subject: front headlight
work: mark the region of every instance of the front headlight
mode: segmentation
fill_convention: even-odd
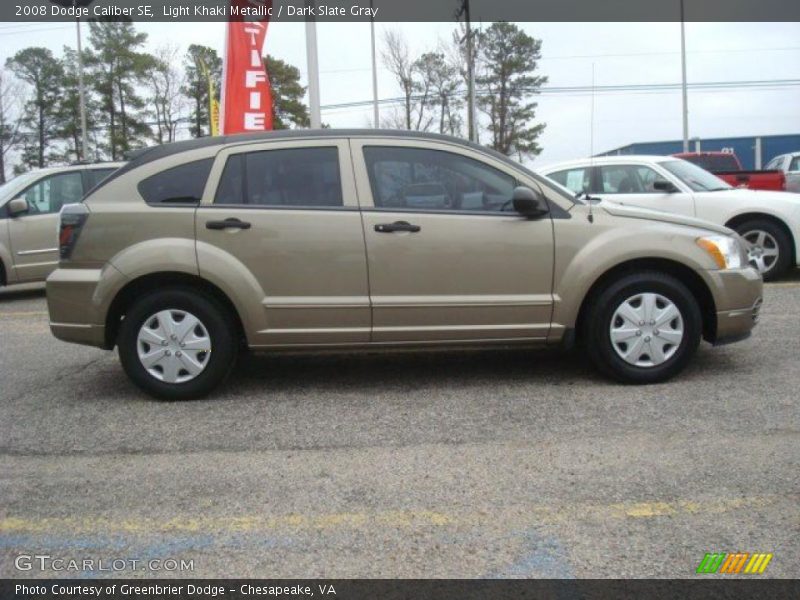
[[[717,236],[710,236],[698,238],[696,243],[704,250],[708,253],[720,269],[730,269],[741,268],[745,263],[744,252],[742,246],[736,237],[730,236],[721,235]]]

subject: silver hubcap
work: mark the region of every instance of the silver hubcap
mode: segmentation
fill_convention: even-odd
[[[211,341],[207,329],[197,317],[183,310],[167,309],[150,316],[141,327],[137,339],[137,350],[140,361],[149,374],[159,380],[169,383],[182,383],[192,380],[202,372],[209,362],[211,350]]]
[[[778,244],[774,237],[765,231],[759,230],[755,230],[744,233],[742,236],[749,244],[748,253],[748,261],[763,274],[771,270],[775,265],[779,256],[779,249]]]
[[[614,349],[619,356],[628,363],[640,367],[652,367],[662,364],[671,358],[679,347],[684,335],[684,325],[681,313],[676,305],[666,297],[655,293],[643,293],[632,296],[621,303],[612,316],[610,328],[610,338]]]

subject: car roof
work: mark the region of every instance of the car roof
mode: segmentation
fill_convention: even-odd
[[[263,141],[304,139],[372,137],[444,142],[470,148],[495,158],[533,177],[541,177],[527,167],[503,154],[485,146],[457,137],[441,134],[417,131],[386,129],[369,129],[349,128],[347,129],[301,129],[279,130],[198,138],[154,146],[134,151],[128,155],[128,162],[103,181],[95,190],[96,191],[121,176],[145,164],[181,153],[203,148]]]
[[[486,152],[487,148],[460,138],[441,134],[417,131],[386,129],[365,129],[352,128],[348,129],[296,129],[278,130],[198,138],[154,146],[133,151],[128,156],[130,162],[139,165],[179,153],[207,147],[250,142],[290,139],[318,138],[377,137],[442,141],[475,148]]]
[[[539,173],[550,173],[574,167],[623,164],[632,162],[650,164],[661,162],[668,160],[682,160],[674,156],[654,155],[614,155],[612,156],[604,156],[594,157],[556,163],[552,163],[538,169]]]
[[[32,169],[25,173],[34,173],[43,175],[75,171],[79,170],[104,169],[111,168],[116,169],[124,165],[124,162],[100,162],[98,163],[83,163]]]

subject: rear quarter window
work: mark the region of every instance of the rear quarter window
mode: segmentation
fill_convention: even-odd
[[[87,190],[91,190],[108,177],[112,173],[117,169],[115,168],[106,168],[102,169],[88,169],[87,172],[88,185]]]
[[[148,204],[199,204],[214,160],[214,157],[182,164],[153,175],[141,181],[138,185],[138,191]]]

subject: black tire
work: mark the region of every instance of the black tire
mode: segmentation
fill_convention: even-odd
[[[609,283],[590,298],[582,333],[587,353],[594,365],[603,373],[623,383],[648,384],[666,381],[684,369],[696,351],[702,335],[702,318],[698,302],[686,286],[677,279],[664,273],[647,271],[627,275]],[[664,362],[658,365],[643,367],[628,363],[615,351],[611,338],[610,328],[615,311],[628,299],[640,293],[657,293],[670,301],[679,309],[683,323],[683,337],[674,353]]]
[[[136,300],[127,312],[122,322],[117,342],[119,355],[123,368],[132,381],[146,393],[156,398],[166,400],[185,400],[198,399],[208,395],[228,377],[236,362],[239,347],[238,330],[230,312],[212,297],[199,290],[181,287],[157,291]],[[148,372],[140,360],[137,351],[137,337],[145,321],[158,312],[167,309],[185,311],[197,317],[206,329],[213,349],[208,355],[208,362],[203,370],[193,379],[180,383],[168,383],[159,380]]]
[[[760,231],[766,232],[775,240],[778,250],[778,257],[772,264],[768,270],[761,273],[765,281],[773,281],[783,276],[788,270],[793,262],[791,241],[785,231],[778,225],[774,222],[767,219],[754,219],[741,223],[734,228],[740,236],[745,237],[749,234]]]

